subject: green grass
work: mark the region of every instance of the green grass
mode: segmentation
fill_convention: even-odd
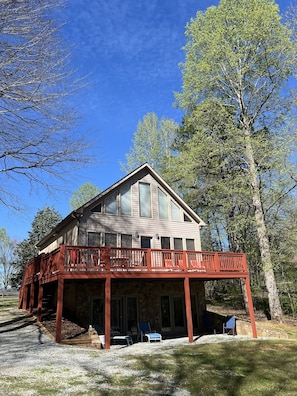
[[[130,395],[142,395],[141,390],[148,389],[154,390],[159,395],[170,395],[176,389],[187,389],[191,395],[249,396],[282,395],[296,395],[297,383],[296,373],[297,367],[297,343],[293,341],[281,341],[277,340],[262,341],[256,340],[254,341],[242,341],[227,343],[192,345],[175,349],[173,353],[154,356],[149,359],[145,356],[134,356],[131,368],[139,370],[133,392],[130,388]]]
[[[1,310],[6,309],[13,308],[17,308],[18,304],[18,295],[6,296],[2,297],[0,294],[0,308]]]

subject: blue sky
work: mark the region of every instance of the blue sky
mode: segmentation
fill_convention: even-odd
[[[75,176],[69,180],[68,192],[54,197],[43,191],[30,190],[27,186],[20,191],[26,210],[22,212],[15,212],[0,206],[1,227],[5,227],[10,237],[20,240],[26,237],[36,212],[46,205],[52,206],[65,216],[69,213],[69,197],[84,181],[89,181],[103,190],[125,175],[119,167],[119,161],[125,161],[125,154],[129,152],[138,121],[148,112],[155,112],[158,117],[165,117],[180,121],[182,116],[181,111],[173,107],[174,99],[173,91],[180,91],[182,86],[181,73],[178,64],[184,60],[182,48],[185,43],[185,26],[198,10],[203,10],[212,5],[217,5],[219,1],[203,0],[87,0],[69,0],[69,4],[62,16],[67,22],[62,32],[65,42],[72,45],[71,64],[82,75],[90,74],[88,86],[84,88],[83,95],[77,103],[82,116],[79,128],[83,134],[87,132],[94,145],[94,149],[98,162],[92,166],[82,170],[79,177]],[[283,9],[291,2],[284,0],[277,2]]]

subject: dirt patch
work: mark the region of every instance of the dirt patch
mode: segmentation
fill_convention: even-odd
[[[224,306],[220,306],[208,304],[207,306],[207,310],[213,312],[217,313],[223,316],[230,316],[235,315],[237,319],[248,320],[251,318],[249,316],[244,309],[235,309],[231,307]],[[256,322],[271,323],[269,324],[276,323],[273,321],[268,319],[264,312],[262,311],[256,311],[256,309],[254,313]],[[297,326],[297,319],[290,316],[284,315],[283,320],[284,323],[291,326]]]

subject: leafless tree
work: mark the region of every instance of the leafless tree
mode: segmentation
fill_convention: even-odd
[[[81,81],[75,78],[75,73],[70,67],[69,57],[70,51],[64,44],[61,37],[61,30],[62,22],[57,18],[64,4],[59,0],[32,0],[28,1],[12,0],[0,0],[0,7],[0,184],[0,201],[5,205],[14,205],[18,195],[15,191],[15,186],[21,181],[26,180],[32,185],[42,185],[50,190],[56,177],[64,177],[72,170],[75,165],[79,166],[89,160],[86,154],[88,146],[87,140],[75,131],[78,114],[71,104],[69,95],[74,94],[81,85]]]
[[[15,270],[16,250],[16,246],[17,242],[15,240],[11,240],[6,233],[5,228],[0,228],[0,284],[6,291],[10,283],[10,279]]]

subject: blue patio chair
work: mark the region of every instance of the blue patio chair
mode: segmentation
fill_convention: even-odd
[[[236,318],[235,316],[231,316],[223,325],[223,334],[227,333],[228,334],[231,330],[232,332],[232,334],[235,335],[236,322]]]
[[[141,342],[143,342],[144,337],[147,337],[148,341],[148,342],[155,341],[162,341],[162,335],[156,332],[152,332],[151,329],[149,321],[139,321],[138,324],[138,330],[139,328]]]

